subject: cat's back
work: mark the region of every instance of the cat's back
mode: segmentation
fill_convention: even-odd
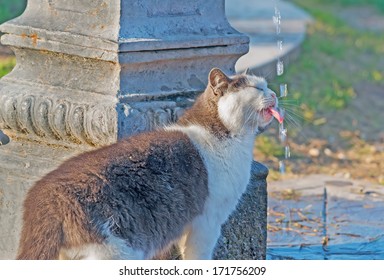
[[[56,219],[66,220],[70,217],[83,217],[76,228],[88,228],[97,239],[104,238],[106,229],[116,237],[126,240],[129,245],[135,248],[151,248],[160,247],[181,235],[186,224],[203,211],[205,200],[208,195],[208,179],[207,172],[202,159],[198,151],[187,136],[181,132],[163,131],[155,131],[136,135],[109,146],[77,156],[65,162],[61,166],[44,177],[31,188],[25,202],[25,213],[36,211],[36,205],[50,209],[48,214]],[[133,238],[141,235],[144,238]],[[152,232],[152,236],[148,236],[148,232]]]
[[[207,193],[208,178],[207,171],[201,156],[186,134],[181,132],[160,130],[151,132],[142,133],[128,138],[111,145],[79,155],[66,161],[56,169],[46,175],[29,190],[29,200],[42,199],[46,196],[50,199],[64,197],[71,199],[77,199],[83,204],[100,202],[110,196],[114,198],[121,194],[134,196],[140,193],[148,200],[152,192],[160,196],[169,195],[174,196],[181,192],[195,192],[195,197],[205,197]]]
[[[119,176],[126,177],[120,179],[126,179],[136,176],[141,177],[148,182],[162,175],[167,177],[171,175],[178,178],[182,177],[187,174],[193,175],[194,171],[198,173],[200,178],[204,178],[206,174],[206,169],[199,153],[186,134],[175,131],[160,131],[142,133],[125,139],[111,145],[76,156],[66,161],[58,168],[54,170],[41,179],[36,185],[41,185],[61,182],[59,185],[68,185],[75,184],[82,188],[89,187],[84,183],[96,178],[103,180],[107,180],[112,184],[120,180]],[[192,175],[185,179],[193,179]],[[85,182],[82,184],[77,184],[80,182]]]

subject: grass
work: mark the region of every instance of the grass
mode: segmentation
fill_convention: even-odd
[[[372,7],[377,9],[383,13],[384,13],[384,1],[380,0],[333,0],[317,0],[313,2],[325,4],[329,5],[330,4],[336,5],[335,4],[343,7],[350,6],[354,6],[371,5]]]
[[[344,109],[356,95],[354,87],[358,82],[367,81],[383,84],[384,70],[380,69],[376,57],[384,56],[384,43],[382,38],[373,32],[359,31],[351,27],[338,16],[338,12],[342,6],[355,5],[371,5],[384,13],[384,0],[340,0],[336,1],[324,0],[293,0],[293,2],[307,11],[314,19],[314,23],[309,26],[307,37],[302,47],[302,52],[298,61],[288,67],[287,73],[278,78],[278,82],[287,82],[290,86],[290,98],[297,100],[301,106],[300,110],[305,120],[311,122],[328,111]]]
[[[18,16],[24,11],[27,1],[28,0],[0,0],[0,24]],[[11,57],[0,57],[0,78],[7,74],[8,73],[12,70],[16,62],[15,58]]]
[[[281,144],[277,142],[276,138],[272,138],[262,134],[263,135],[259,135],[257,139],[257,143],[258,151],[266,155],[277,157],[283,157],[284,155],[284,150],[282,149]]]
[[[0,0],[0,23],[2,23],[20,15],[24,10],[26,5],[27,0]]]
[[[312,143],[312,139],[305,139],[301,132],[303,126],[311,131],[311,137],[339,136],[327,133],[327,119],[334,111],[343,112],[349,111],[349,105],[356,96],[363,94],[356,91],[357,85],[363,83],[384,86],[384,40],[380,33],[358,30],[349,25],[340,15],[340,11],[349,6],[368,5],[384,15],[384,1],[379,0],[291,0],[297,5],[307,11],[314,19],[313,23],[308,27],[307,36],[302,46],[302,50],[298,60],[288,66],[286,72],[280,77],[276,78],[273,84],[287,83],[289,87],[289,93],[286,100],[281,100],[280,104],[297,115],[296,120],[299,125],[288,123],[290,142],[304,143],[302,142]],[[273,180],[281,178],[277,170],[277,161],[283,158],[283,147],[277,140],[276,129],[256,138],[257,158],[275,167],[270,169],[269,179]],[[304,147],[301,152],[292,148],[291,152],[296,153],[296,158],[307,155]],[[290,167],[297,169],[297,163],[287,164],[287,172]],[[361,153],[366,155],[367,150],[363,149]],[[273,89],[278,91],[278,87]]]
[[[15,58],[14,57],[10,57],[8,58],[0,59],[0,78],[7,74],[8,73],[12,70],[16,62]]]

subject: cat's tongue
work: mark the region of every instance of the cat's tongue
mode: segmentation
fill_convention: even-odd
[[[279,123],[282,123],[284,119],[284,118],[279,111],[280,110],[278,110],[274,108],[269,108],[269,110],[273,116]]]

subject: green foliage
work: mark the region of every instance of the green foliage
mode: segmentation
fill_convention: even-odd
[[[0,62],[0,78],[7,74],[12,70],[16,63],[15,58],[11,57],[12,58],[1,59]]]
[[[353,6],[370,5],[375,8],[384,13],[384,1],[382,0],[315,0],[313,1],[306,1],[309,2],[315,2],[321,4],[331,5],[344,6]]]
[[[26,6],[27,0],[0,0],[0,23],[2,23],[20,15],[24,10]]]
[[[276,139],[271,137],[269,137],[266,135],[259,135],[256,140],[256,146],[258,147],[258,151],[262,153],[264,155],[268,156],[283,157],[284,155],[284,151],[279,143],[277,143]]]
[[[290,93],[293,98],[297,99],[302,108],[302,114],[305,121],[312,121],[316,116],[328,111],[345,108],[355,95],[355,86],[359,83],[365,81],[383,84],[384,71],[379,66],[379,61],[384,54],[384,39],[376,33],[356,30],[343,21],[337,12],[339,5],[370,4],[384,7],[384,1],[365,1],[340,0],[336,1],[320,0],[294,0],[293,2],[305,9],[314,17],[314,23],[309,26],[307,37],[303,44],[299,60],[289,66],[285,74],[278,78],[278,82],[287,82],[290,86]]]

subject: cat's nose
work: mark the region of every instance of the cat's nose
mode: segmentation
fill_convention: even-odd
[[[276,98],[276,94],[273,92],[271,92],[271,96],[274,98]]]

